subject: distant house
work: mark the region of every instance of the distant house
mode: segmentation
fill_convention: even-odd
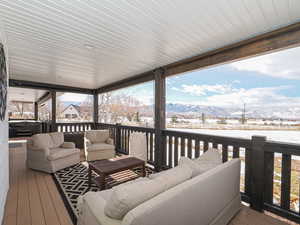
[[[82,117],[80,115],[80,107],[77,105],[71,104],[67,106],[61,113],[61,117],[67,119],[74,119]]]

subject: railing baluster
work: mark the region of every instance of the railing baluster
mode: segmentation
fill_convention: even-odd
[[[281,180],[281,206],[282,208],[287,210],[290,209],[290,196],[291,178],[291,156],[292,155],[282,154],[282,161]]]
[[[265,175],[264,181],[265,179],[264,192],[264,200],[266,203],[273,204],[273,188],[274,170],[274,153],[272,152],[265,152],[265,160],[264,164],[265,166],[265,170],[264,177]]]
[[[226,144],[222,146],[222,157],[223,163],[228,161],[228,145]]]
[[[153,133],[150,133],[150,161],[153,162],[154,162],[154,157],[153,156],[154,152],[153,145]]]
[[[199,138],[196,138],[195,141],[195,158],[198,158],[200,155],[200,143]]]
[[[185,137],[181,137],[181,156],[185,156],[185,148],[186,144]]]
[[[239,153],[240,149],[239,146],[234,145],[233,148],[233,158],[239,158],[240,152]]]
[[[173,158],[172,160],[173,156],[173,138],[172,136],[168,136],[168,143],[169,141],[168,146],[168,165],[169,167],[173,167]]]
[[[251,190],[251,179],[250,181],[251,169],[250,165],[251,161],[251,150],[249,148],[245,148],[245,182],[244,180],[245,186],[245,192],[246,196],[250,196]]]
[[[217,143],[213,141],[212,142],[212,146],[214,149],[218,149],[218,143]]]
[[[188,138],[188,143],[187,147],[188,155],[189,158],[192,158],[192,138]]]
[[[209,141],[208,140],[204,140],[204,152],[206,152],[209,148]]]
[[[175,138],[174,143],[174,166],[177,166],[178,164],[178,143],[179,145],[178,141],[178,137],[177,136],[173,137]]]

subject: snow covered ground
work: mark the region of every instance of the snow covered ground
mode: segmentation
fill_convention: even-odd
[[[201,129],[178,129],[174,128],[173,130],[185,131],[192,132],[207,134],[218,135],[222,136],[235,137],[247,138],[251,139],[251,136],[255,135],[266,136],[268,140],[284,142],[287,142],[300,144],[300,131],[281,131],[275,130],[277,131],[267,130],[221,130]]]

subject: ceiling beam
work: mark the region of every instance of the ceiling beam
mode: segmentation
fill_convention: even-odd
[[[36,103],[38,104],[42,104],[43,103],[49,99],[51,98],[51,94],[49,91],[44,94],[38,99],[37,99]]]
[[[131,86],[149,81],[154,80],[154,75],[153,71],[151,71],[141,74],[125,79],[115,82],[105,86],[101,87],[96,90],[97,93],[103,93],[119,89]]]
[[[21,80],[9,79],[9,86],[12,87],[24,88],[35,89],[52,91],[63,92],[81,93],[84,94],[93,94],[95,90],[91,89],[75,87],[60,85],[44,83],[29,81]]]

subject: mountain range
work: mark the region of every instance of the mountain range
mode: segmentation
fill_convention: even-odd
[[[241,117],[243,113],[243,109],[235,107],[219,107],[211,106],[197,105],[187,104],[167,103],[166,106],[167,113],[170,115],[174,114],[193,115],[199,115],[200,117],[203,112],[207,116],[216,117],[220,117],[237,118]],[[264,107],[266,108],[246,108],[245,113],[246,117],[251,118],[267,118],[280,119],[278,118],[287,119],[300,119],[300,108],[298,107],[285,108],[281,107],[274,107],[270,108]]]

